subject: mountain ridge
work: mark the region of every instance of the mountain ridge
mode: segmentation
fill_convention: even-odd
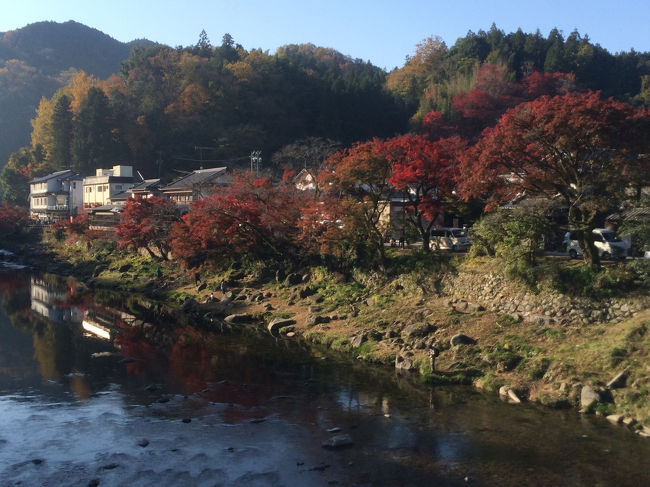
[[[28,144],[31,130],[30,122],[42,97],[49,97],[69,80],[71,73],[82,70],[103,80],[118,71],[133,47],[151,45],[156,43],[142,38],[124,43],[98,30],[70,19],[65,22],[44,21],[32,23],[21,28],[0,33],[0,168],[5,165],[11,153]]]

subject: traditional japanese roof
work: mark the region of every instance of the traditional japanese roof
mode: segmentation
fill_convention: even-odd
[[[120,213],[124,210],[124,206],[110,203],[104,205],[93,207],[86,210],[89,214],[104,213],[110,212],[111,213]]]
[[[630,220],[632,221],[650,217],[650,208],[646,207],[640,207],[634,208],[626,209],[614,214],[609,215],[606,219],[608,221],[625,221]]]
[[[48,181],[48,180],[58,178],[72,178],[83,179],[80,175],[74,173],[72,170],[68,169],[69,170],[64,170],[56,172],[40,177],[35,178],[29,181],[29,184],[31,184]]]
[[[191,190],[197,186],[200,186],[209,183],[217,177],[225,175],[227,171],[227,167],[218,167],[220,168],[215,168],[196,170],[168,185],[161,188],[162,192],[175,191],[186,191]]]
[[[132,196],[129,189],[125,190],[112,196],[110,198],[111,203],[113,203],[117,201],[121,201],[125,202],[128,198]]]
[[[146,179],[128,189],[129,192],[142,191],[151,189],[156,187],[160,181],[160,179]]]

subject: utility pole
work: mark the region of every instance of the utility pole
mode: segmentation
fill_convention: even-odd
[[[259,172],[262,161],[261,152],[261,150],[253,150],[255,151],[251,151],[250,158],[251,163],[250,170],[252,174],[254,169],[255,170],[255,174],[259,177]]]
[[[162,155],[162,151],[159,150],[158,153],[158,157],[155,163],[158,167],[158,177],[160,180],[161,174],[161,170],[163,163]]]
[[[197,146],[194,146],[194,149],[199,151],[200,165],[200,169],[203,169],[203,151],[206,150],[211,150],[215,151],[219,148],[215,147]]]
[[[198,145],[194,145],[194,150],[198,150],[199,152],[199,161],[201,165],[200,165],[199,169],[203,169],[203,151],[206,150],[216,151],[220,149],[218,148],[224,146],[214,147],[207,147]],[[207,163],[211,160],[207,159],[206,161]]]

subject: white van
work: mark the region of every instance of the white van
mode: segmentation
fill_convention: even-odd
[[[444,249],[454,251],[468,250],[471,245],[471,242],[465,230],[458,228],[433,228],[430,233],[430,249]]]
[[[600,259],[626,259],[629,248],[629,244],[625,242],[611,230],[599,228],[593,230],[595,247],[598,251]],[[578,242],[571,232],[566,232],[563,244],[564,243],[566,251],[572,259],[582,255],[582,251]]]

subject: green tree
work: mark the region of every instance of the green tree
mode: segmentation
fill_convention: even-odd
[[[56,168],[68,168],[71,164],[71,152],[73,121],[72,113],[70,107],[70,100],[66,95],[62,95],[57,101],[55,105],[52,117],[52,123],[53,141],[52,152],[49,156],[49,159]]]
[[[88,96],[82,103],[79,115],[75,118],[74,131],[74,138],[72,146],[72,159],[74,169],[83,172],[97,168],[112,161],[113,150],[111,136],[111,120],[108,99],[101,88],[91,87],[88,92]]]
[[[213,48],[205,30],[203,29],[199,35],[199,39],[194,49],[194,53],[200,56],[204,57],[208,57],[211,55]]]
[[[29,188],[28,181],[33,177],[45,174],[49,172],[48,168],[44,165],[45,153],[42,146],[38,145],[33,149],[28,147],[24,147],[11,155],[7,164],[0,173],[0,200],[10,204],[22,206],[28,206]]]

